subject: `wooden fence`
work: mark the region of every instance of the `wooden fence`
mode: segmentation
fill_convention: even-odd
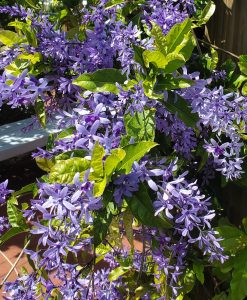
[[[214,15],[208,24],[206,30],[206,34],[211,43],[215,44],[215,45],[231,52],[238,55],[243,54],[247,54],[247,0],[214,0],[216,7],[216,11]],[[230,57],[224,53],[220,53],[220,58],[223,60]]]
[[[216,12],[209,22],[206,28],[206,35],[210,43],[238,55],[247,54],[247,0],[214,0],[216,7]],[[243,217],[247,216],[247,189],[240,187],[232,183],[225,188],[221,190],[222,203],[226,213],[232,222],[236,224],[240,224]],[[223,52],[218,51],[221,62],[228,58],[234,58]]]

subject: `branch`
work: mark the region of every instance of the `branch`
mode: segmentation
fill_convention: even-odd
[[[25,250],[28,246],[30,243],[30,241],[28,241],[25,245],[18,257],[14,264],[13,263],[12,267],[8,273],[3,280],[0,286],[0,288],[2,287],[5,282],[6,282],[8,278],[11,274],[12,272],[16,267],[16,266],[20,260]]]
[[[0,253],[5,259],[13,268],[14,265],[13,264],[5,254],[0,250]],[[14,270],[17,276],[19,275],[17,270],[14,266]]]
[[[233,57],[237,59],[239,59],[239,56],[231,52],[217,46],[203,40],[199,39],[197,40],[201,42],[201,43],[205,43],[204,44],[213,48],[216,50],[218,50]]]

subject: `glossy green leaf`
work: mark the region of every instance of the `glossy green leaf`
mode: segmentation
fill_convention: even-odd
[[[56,138],[55,140],[59,140],[64,138],[68,138],[74,136],[75,131],[76,133],[76,129],[73,125],[72,127],[67,128],[59,133]]]
[[[245,233],[247,233],[247,217],[246,217],[242,219],[242,223]]]
[[[219,233],[220,237],[224,239],[220,242],[226,253],[235,254],[242,249],[246,247],[247,247],[247,236],[244,232],[237,228],[238,227],[228,225],[224,225],[224,226],[217,227],[216,229]]]
[[[108,229],[111,223],[112,219],[112,214],[109,214],[106,209],[102,209],[100,210],[95,212],[95,214],[93,224],[93,236],[94,246],[97,247],[98,247],[105,238],[108,232]]]
[[[9,222],[12,227],[18,227],[23,229],[27,228],[27,226],[24,218],[22,212],[18,209],[17,204],[18,206],[18,202],[15,196],[13,196],[7,200],[7,210],[8,218]]]
[[[35,110],[35,112],[42,127],[45,128],[46,126],[46,114],[44,101],[42,99],[38,98],[35,102],[34,108]]]
[[[161,53],[166,54],[167,54],[167,44],[166,37],[163,33],[161,27],[155,23],[152,23],[152,31],[151,29],[152,37],[153,37],[155,41],[155,45],[158,51],[159,50]]]
[[[14,31],[4,30],[0,30],[0,42],[5,45],[8,46],[13,46],[14,44],[18,44],[20,42],[20,38],[17,33],[13,32]]]
[[[197,262],[194,262],[193,265],[193,270],[196,276],[196,277],[203,286],[204,283],[204,266],[202,262],[201,263]]]
[[[33,54],[23,53],[18,56],[18,59],[28,60],[29,61],[33,64],[35,64],[41,61],[41,54],[37,52]]]
[[[87,151],[83,149],[76,149],[74,150],[68,151],[60,154],[55,157],[55,161],[64,160],[66,160],[74,157],[78,157],[82,158],[88,154],[88,151]]]
[[[134,248],[134,237],[132,224],[133,222],[133,216],[129,208],[127,208],[123,213],[123,224],[126,236],[132,248]]]
[[[141,112],[135,112],[133,116],[130,114],[125,115],[124,117],[124,121],[127,134],[128,135],[134,138],[136,142],[139,141],[143,140],[150,141],[154,141],[155,133],[155,114],[156,110],[154,109],[148,109]]]
[[[166,57],[167,61],[167,65],[163,68],[165,73],[167,73],[167,74],[175,72],[176,70],[185,65],[186,61],[184,56],[182,54],[178,53],[169,53]]]
[[[189,127],[195,128],[197,121],[198,123],[199,118],[197,114],[191,112],[191,108],[189,106],[188,102],[177,94],[170,92],[169,91],[168,95],[168,99],[164,101],[164,104],[168,111],[174,114],[175,114]]]
[[[100,143],[96,142],[92,153],[91,162],[91,166],[93,169],[93,176],[97,178],[103,177],[104,173],[103,164],[103,159],[105,152],[104,147],[98,144]]]
[[[107,184],[107,179],[106,174],[104,177],[94,183],[94,195],[95,197],[99,197],[103,194]]]
[[[187,88],[194,85],[194,81],[186,78],[179,77],[175,77],[171,75],[167,75],[164,77],[162,76],[158,77],[154,88],[155,92],[160,92],[166,90],[173,90],[178,89]]]
[[[51,182],[62,183],[66,183],[68,184],[73,183],[73,179],[76,173],[80,173],[80,177],[82,180],[86,170],[90,169],[90,161],[84,158],[75,157],[62,161],[58,161],[51,169],[49,178]]]
[[[239,61],[238,65],[240,70],[243,74],[247,76],[247,55],[242,55],[239,57]]]
[[[247,298],[247,248],[246,248],[241,251],[237,255],[234,261],[234,269],[232,273],[232,279],[230,285],[230,299],[233,300],[241,300],[245,299],[246,296]]]
[[[10,239],[15,236],[19,234],[27,232],[27,229],[19,228],[21,227],[13,227],[11,228],[4,234],[0,237],[0,246],[1,246]]]
[[[126,153],[123,149],[119,148],[115,149],[114,148],[111,152],[111,155],[110,155],[106,158],[104,166],[105,170],[106,176],[110,177],[114,172],[118,165],[124,158],[126,154]]]
[[[34,196],[37,192],[38,188],[36,183],[32,183],[30,184],[29,184],[23,187],[19,190],[14,192],[12,195],[16,197],[24,194],[32,192]]]
[[[117,5],[121,4],[125,2],[125,0],[111,0],[107,2],[105,6],[106,9],[109,9]]]
[[[198,19],[197,26],[202,26],[202,25],[207,23],[214,13],[216,8],[216,6],[213,1],[210,0],[205,7],[202,12]]]
[[[112,270],[108,277],[109,281],[116,281],[119,277],[124,275],[125,274],[130,271],[130,267],[125,267],[119,266],[121,267],[118,267]]]
[[[126,81],[126,76],[121,74],[121,71],[117,69],[102,69],[92,73],[86,73],[80,76],[76,79],[73,82],[73,84],[77,85],[87,90],[94,92],[110,92],[116,94],[118,94],[119,91],[116,85],[116,83],[122,84]]]
[[[161,52],[157,50],[145,50],[143,53],[143,59],[145,63],[146,67],[149,67],[151,62],[156,68],[161,68],[161,69],[166,67],[168,63],[168,62],[165,55]]]
[[[180,53],[182,49],[186,48],[186,46],[187,46],[191,47],[190,42],[191,44],[191,27],[192,23],[190,19],[186,19],[186,20],[173,26],[171,30],[168,33],[166,37],[167,48],[166,53]],[[184,54],[185,59],[188,59],[188,54],[186,57]],[[183,52],[186,53],[186,51]]]
[[[54,162],[53,161],[46,158],[39,157],[35,157],[35,159],[36,163],[41,170],[48,172],[50,172],[51,168],[54,166]]]
[[[128,206],[132,213],[134,217],[138,220],[143,224],[148,226],[155,227],[163,228],[164,229],[171,228],[171,224],[169,221],[158,216],[155,216],[155,212],[153,207],[153,203],[146,188],[142,183],[141,185],[140,183],[138,192],[134,193],[132,197],[130,198],[126,198],[126,200],[128,204]]]
[[[123,149],[126,153],[126,155],[125,157],[118,166],[116,170],[124,173],[127,174],[131,171],[133,163],[136,161],[138,162],[139,160],[153,148],[159,144],[149,141],[141,141],[141,142],[133,144],[131,144],[123,148]]]
[[[143,56],[143,52],[144,54],[145,49],[142,48],[134,45],[132,46],[134,50],[134,60],[140,64],[144,69],[145,67],[145,62]]]

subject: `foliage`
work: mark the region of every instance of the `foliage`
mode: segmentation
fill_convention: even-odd
[[[243,299],[246,295],[245,279],[246,233],[228,224],[212,228],[217,221],[218,210],[210,201],[218,197],[213,187],[221,188],[219,182],[239,181],[244,179],[245,166],[247,101],[237,90],[245,82],[246,57],[242,56],[239,62],[240,74],[231,62],[225,62],[218,71],[218,57],[215,51],[198,55],[194,29],[204,25],[213,14],[216,5],[211,1],[196,15],[194,1],[162,1],[158,0],[118,1],[62,1],[54,13],[43,14],[37,1],[28,0],[25,8],[21,6],[3,7],[0,11],[15,18],[7,28],[0,31],[1,50],[0,103],[12,107],[34,107],[37,123],[44,127],[56,118],[59,122],[60,134],[50,137],[46,148],[32,154],[40,168],[48,173],[17,192],[9,191],[6,180],[0,186],[0,204],[7,207],[8,219],[0,218],[1,243],[22,232],[28,232],[28,239],[39,237],[36,251],[26,250],[34,271],[4,285],[9,299],[185,299],[193,296],[197,286],[206,282],[204,275],[209,269],[220,280],[226,266],[233,271],[229,289],[220,290],[216,298],[228,296],[232,299]],[[19,197],[28,192],[34,193],[31,202],[20,207]],[[194,66],[197,58],[202,66],[202,72]],[[136,247],[136,239],[142,240],[142,249]],[[128,242],[122,243],[125,236]]]

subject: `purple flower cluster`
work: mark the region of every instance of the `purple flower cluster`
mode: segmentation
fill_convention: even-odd
[[[9,225],[8,218],[6,217],[1,217],[0,215],[0,236],[7,230],[10,228],[10,223]]]
[[[241,131],[241,124],[247,120],[247,103],[246,98],[232,93],[225,95],[222,87],[211,90],[207,87],[208,81],[200,80],[197,74],[193,74],[188,77],[197,79],[196,84],[189,88],[183,90],[179,92],[185,99],[189,101],[194,113],[198,113],[200,118],[199,125],[199,129],[207,128],[215,134],[215,138],[211,138],[210,141],[205,141],[205,149],[213,156],[215,165],[220,172],[229,179],[240,178],[242,171],[243,156],[241,158],[241,149],[243,145],[239,132]],[[226,143],[221,141],[226,138]]]
[[[210,155],[205,168],[210,167],[204,175],[206,185],[217,170],[230,179],[239,178],[242,174],[243,158],[241,152],[243,146],[240,135],[243,124],[247,120],[246,99],[233,94],[225,95],[222,87],[209,89],[209,80],[201,80],[197,73],[187,74],[185,67],[183,77],[196,81],[191,87],[176,91],[200,118],[194,128],[190,128],[175,114],[168,111],[162,101],[154,100],[147,91],[144,72],[134,58],[135,47],[152,50],[155,44],[149,34],[152,22],[159,24],[165,35],[174,24],[181,22],[189,16],[193,7],[193,1],[151,0],[137,7],[144,13],[140,16],[141,26],[118,16],[122,5],[105,8],[109,1],[105,0],[95,7],[88,5],[82,9],[84,37],[80,38],[80,32],[72,38],[49,20],[48,16],[41,13],[37,15],[18,6],[4,8],[0,11],[24,19],[31,18],[32,28],[37,40],[37,46],[24,44],[3,50],[0,60],[2,68],[14,61],[22,49],[29,54],[40,53],[42,70],[34,76],[29,67],[17,76],[4,71],[0,77],[0,107],[4,102],[13,107],[32,105],[41,97],[50,116],[56,114],[60,127],[68,131],[62,136],[57,136],[49,150],[39,149],[32,157],[42,157],[58,164],[58,155],[66,153],[66,159],[79,153],[89,162],[87,171],[70,176],[72,180],[64,181],[59,177],[47,176],[37,183],[39,189],[37,198],[32,200],[30,208],[23,211],[24,216],[32,225],[31,234],[39,236],[37,251],[26,250],[36,269],[30,274],[19,278],[13,283],[6,283],[7,299],[65,298],[72,299],[126,299],[129,286],[125,276],[132,276],[131,280],[141,284],[142,275],[155,278],[150,286],[162,294],[163,285],[169,285],[173,299],[178,296],[182,278],[187,266],[187,256],[192,250],[203,255],[210,261],[224,262],[225,258],[217,232],[210,227],[216,212],[210,208],[210,198],[201,193],[200,188],[195,180],[193,166],[199,165],[195,153],[200,142],[202,150]],[[106,190],[111,195],[110,200],[104,195],[96,197],[94,188],[100,181],[91,180],[92,170],[90,163],[96,142],[104,149],[103,164],[116,147],[128,151],[121,145],[139,143],[138,137],[125,134],[129,132],[125,120],[126,115],[131,118],[152,108],[155,113],[155,138],[160,145],[154,153],[147,154],[133,163],[131,170],[127,175],[117,171],[106,177]],[[141,224],[134,227],[129,220],[133,232],[142,235],[143,252],[132,249],[128,251],[120,250],[115,240],[111,246],[110,232],[116,219],[119,233],[128,235],[123,216],[128,201],[132,201],[142,185],[146,186],[149,195],[154,220],[162,220],[172,224],[171,228],[155,228]],[[119,93],[85,91],[72,83],[80,74],[118,67],[129,80],[125,87],[118,85]],[[99,253],[102,249],[95,245],[95,220],[103,214],[101,235],[104,258]],[[6,181],[0,185],[0,204],[5,202],[9,192]],[[111,281],[112,272],[121,267],[126,268],[126,272]],[[7,228],[5,218],[0,219],[0,233]],[[104,259],[105,266],[98,269],[97,260]],[[158,135],[168,142],[168,150],[159,140]],[[80,264],[80,259],[86,255],[87,261]],[[152,299],[148,292],[142,299]],[[108,225],[107,233],[102,230]],[[133,218],[136,212],[132,210]]]
[[[13,109],[22,105],[27,107],[31,104],[34,105],[35,101],[40,97],[44,102],[47,98],[45,92],[50,91],[47,80],[43,78],[37,79],[34,77],[29,78],[27,75],[28,70],[25,70],[17,77],[8,73],[4,72],[0,78],[0,89],[1,93],[0,100],[0,108],[4,102],[10,105]]]
[[[188,1],[180,0],[175,2],[178,2],[174,5],[175,1],[149,0],[147,6],[145,16],[145,21],[150,22],[154,22],[159,25],[162,29],[164,34],[167,34],[168,32],[175,24],[180,23],[189,17],[190,10],[192,9],[194,0]]]
[[[13,191],[11,190],[10,190],[7,188],[8,184],[8,180],[3,181],[5,182],[0,183],[0,205],[5,203],[7,199],[7,196]]]

